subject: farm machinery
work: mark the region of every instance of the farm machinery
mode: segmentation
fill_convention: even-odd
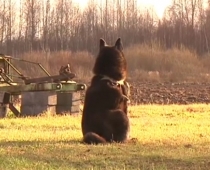
[[[16,116],[25,116],[30,115],[34,116],[46,111],[55,112],[56,114],[60,114],[65,112],[74,113],[79,112],[80,98],[80,91],[84,91],[87,85],[78,83],[72,80],[77,76],[71,72],[70,64],[61,67],[57,75],[52,75],[44,68],[42,64],[34,62],[0,54],[0,117],[5,117],[9,110]],[[35,73],[42,72],[43,76],[35,76],[29,70],[27,73],[27,67],[31,69],[36,67]],[[17,106],[19,102],[20,107],[18,110]],[[23,68],[25,69],[23,72]]]

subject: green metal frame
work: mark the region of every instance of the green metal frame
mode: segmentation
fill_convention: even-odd
[[[21,59],[15,58],[1,54],[0,55],[0,63],[2,63],[1,68],[5,71],[0,73],[4,81],[0,81],[0,93],[4,93],[3,101],[0,103],[4,105],[9,104],[10,109],[16,116],[20,116],[20,114],[13,104],[12,97],[13,96],[17,95],[21,95],[22,92],[32,92],[45,91],[66,92],[74,93],[72,92],[82,91],[86,89],[86,85],[77,83],[75,81],[71,81],[75,76],[75,74],[71,73],[64,74],[51,76],[49,72],[39,63],[37,63]],[[29,79],[23,75],[22,74],[12,63],[11,60],[18,60],[18,61],[30,63],[38,65],[41,70],[46,74],[46,77],[32,78]],[[15,82],[9,74],[11,70],[13,70],[20,76],[19,78],[23,80],[24,83]]]
[[[14,86],[7,85],[0,87],[0,92],[7,92],[13,94],[18,94],[22,92],[27,92],[44,91],[52,91],[69,92],[74,92],[84,90],[86,89],[86,85],[84,84],[79,84],[75,82],[67,82],[65,83],[34,83],[26,85],[12,85]]]

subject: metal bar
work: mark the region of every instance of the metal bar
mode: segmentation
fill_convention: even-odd
[[[49,76],[51,76],[49,72],[39,63],[38,62],[39,67]]]
[[[13,94],[21,94],[23,92],[27,92],[44,91],[56,91],[69,92],[73,92],[78,91],[85,90],[86,86],[85,84],[78,84],[74,82],[69,82],[71,83],[34,83],[26,85],[20,85],[8,86],[4,86],[0,87],[0,92],[7,92]]]
[[[40,64],[36,62],[35,62],[22,59],[9,56],[4,55],[0,55],[2,58],[12,59],[15,60],[29,63],[34,64]]]
[[[8,77],[10,76],[4,73],[3,73],[1,74],[0,74],[2,78],[2,80],[3,78],[5,82],[9,82],[10,81],[11,82],[13,82],[12,78]],[[9,80],[9,81],[8,81],[8,80]]]
[[[0,87],[0,91],[3,91],[11,93],[17,93],[33,91],[51,91],[55,90],[55,91],[60,89],[63,86],[59,83],[41,83],[43,84],[31,83],[33,84],[26,85],[22,85],[6,86]]]
[[[58,91],[63,92],[71,92],[82,91],[86,89],[88,87],[84,84],[77,84],[77,83],[69,85],[71,84],[67,83],[62,83],[62,88]]]
[[[52,82],[65,81],[67,81],[74,78],[76,75],[73,73],[67,73],[69,74],[55,75],[56,76],[43,77],[28,79],[24,80],[25,84],[36,83]]]
[[[3,59],[4,58],[5,61],[5,58],[15,60],[29,63],[37,65],[49,76],[50,76],[50,74],[41,64],[41,63],[34,62],[22,59],[16,58],[9,56],[4,55],[0,55]],[[21,75],[22,75],[19,71],[15,68],[14,67],[14,66],[11,68],[15,69],[16,69],[15,72],[17,70],[18,71],[17,73]],[[8,64],[12,64],[10,63],[7,61]]]
[[[14,103],[9,103],[9,109],[13,112],[15,116],[19,117],[20,115],[20,113],[13,104]]]
[[[21,72],[15,67],[12,65],[14,64],[12,64],[3,57],[4,61],[6,61],[10,66],[11,67],[21,76],[22,76]]]

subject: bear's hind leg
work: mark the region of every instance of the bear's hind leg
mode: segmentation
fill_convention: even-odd
[[[85,143],[89,144],[93,144],[106,143],[106,140],[104,138],[93,132],[89,132],[85,134],[83,140]]]
[[[107,119],[111,127],[112,131],[112,141],[115,142],[125,142],[128,138],[130,128],[129,121],[129,120],[126,114],[121,110],[111,110],[113,111],[109,111],[108,117]]]

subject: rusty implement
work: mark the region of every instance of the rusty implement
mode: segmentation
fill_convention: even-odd
[[[70,80],[71,80],[76,77],[76,74],[72,73],[71,72],[69,63],[67,66],[61,66],[60,70],[59,71],[59,75],[50,76],[35,78],[24,79],[25,84],[36,83],[52,82],[53,83],[57,82],[66,81],[66,82]]]
[[[77,101],[75,105],[75,102],[68,96],[75,96],[72,94],[82,91],[86,90],[86,84],[78,83],[73,80],[76,76],[76,74],[71,72],[70,64],[61,67],[57,75],[52,75],[39,63],[29,61],[0,54],[0,116],[5,114],[6,109],[5,108],[7,104],[9,108],[16,116],[20,116],[22,113],[17,110],[13,104],[13,100],[15,96],[22,96],[23,99],[21,105],[23,112],[29,112],[35,110],[40,113],[40,108],[44,108],[45,105],[47,108],[56,106],[57,110],[65,110],[62,108],[67,108],[66,110],[74,110],[79,107]],[[37,66],[38,70],[37,72],[43,72],[45,76],[41,76],[27,75],[23,74],[23,70],[21,71],[22,68],[32,67],[27,65],[30,64]],[[57,107],[55,102],[47,101],[53,93],[54,97],[58,95],[56,99],[59,104]],[[18,61],[20,65],[16,65],[14,61]],[[40,94],[44,95],[40,99]],[[42,112],[45,109],[41,109]],[[27,69],[25,72],[28,73]],[[61,100],[62,102],[58,101]]]

